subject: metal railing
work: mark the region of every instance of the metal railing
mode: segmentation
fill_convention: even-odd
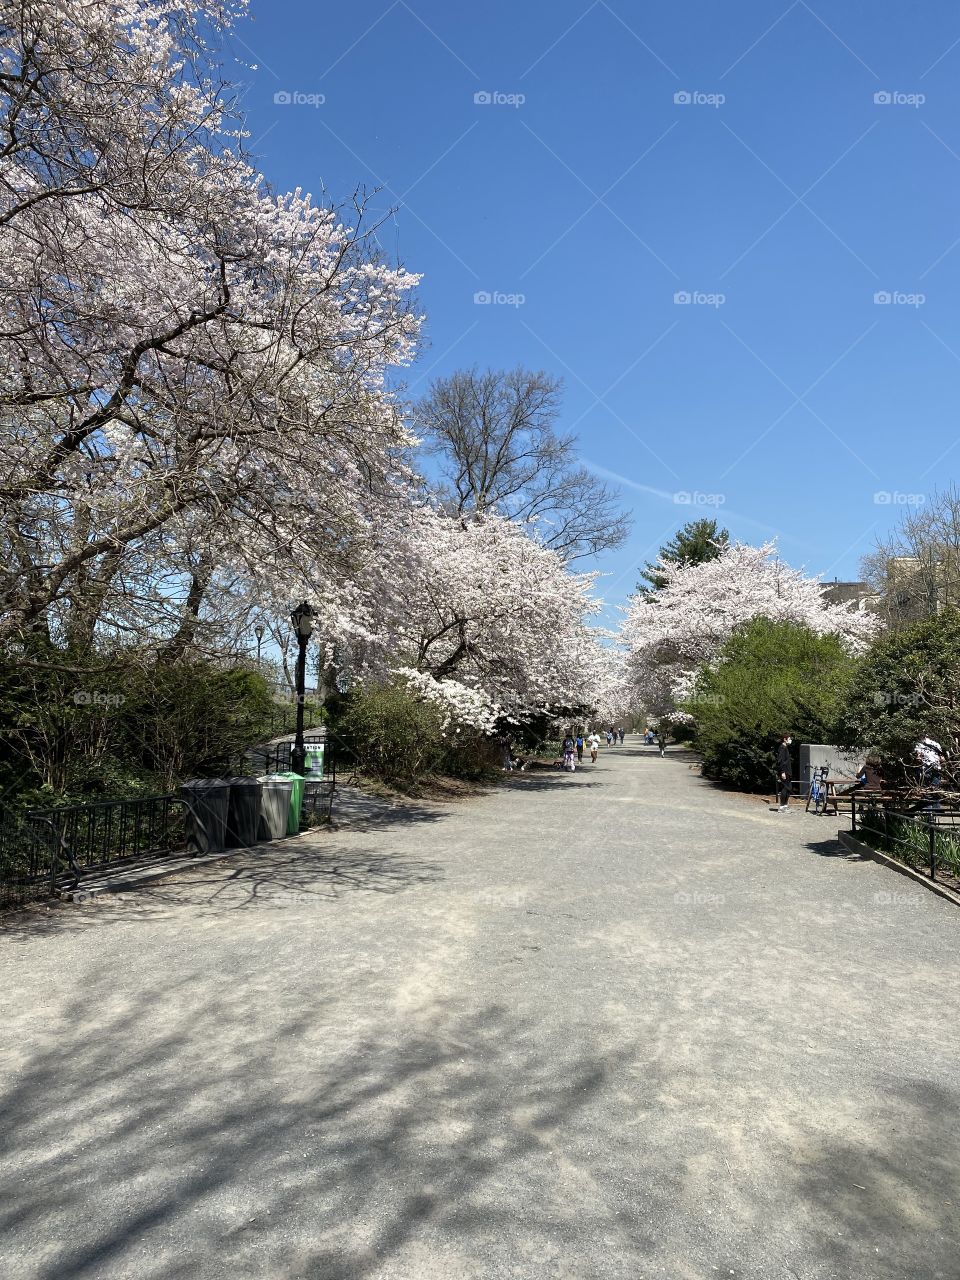
[[[305,785],[301,810],[301,829],[310,828],[321,822],[330,822],[336,786],[335,767],[331,775],[321,780],[308,780]]]
[[[55,881],[61,847],[55,828],[48,820],[28,815],[3,815],[0,819],[0,906],[18,905],[47,895],[55,889]]]
[[[852,796],[851,801],[851,830],[853,834],[880,852],[884,852],[934,880],[944,876],[960,881],[960,810],[955,803],[947,803],[937,793],[932,793],[908,812],[900,802],[866,794]]]
[[[138,857],[186,848],[186,815],[184,801],[175,794],[96,802],[48,810],[38,815],[53,822],[62,840],[71,851],[71,860],[80,872]]]
[[[242,770],[255,776],[271,773],[290,772],[293,741],[284,741],[277,743],[267,743],[248,749],[243,755]],[[323,737],[304,734],[304,744],[307,748],[318,745],[324,746],[324,773],[329,772],[328,760],[332,754],[331,744]]]
[[[96,802],[29,811],[22,815],[6,815],[0,818],[0,906],[21,903],[56,892],[59,887],[74,886],[82,873],[140,858],[186,849],[187,831],[185,804],[178,796],[168,795]]]
[[[0,907],[19,905],[76,885],[81,874],[140,859],[188,850],[189,822],[185,801],[173,793],[139,798],[97,801],[18,813],[0,811]],[[301,812],[302,829],[330,818],[337,777],[337,755],[330,742],[318,736],[305,735],[305,746],[324,744],[324,777],[307,779]],[[289,771],[292,742],[283,742],[246,752],[244,770],[252,775]]]

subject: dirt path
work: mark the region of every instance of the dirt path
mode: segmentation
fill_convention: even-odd
[[[831,820],[773,814],[708,788],[683,761],[626,745],[572,776],[519,780],[473,803],[413,808],[384,821],[178,878],[144,893],[52,913],[0,933],[3,1086],[0,1273],[8,1280],[146,1280],[526,1277],[796,1280],[956,1280],[960,1272],[959,911],[881,867],[836,855]]]

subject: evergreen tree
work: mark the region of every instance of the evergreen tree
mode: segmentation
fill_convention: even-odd
[[[909,767],[915,764],[913,750],[919,739],[929,735],[939,742],[950,760],[955,760],[960,746],[960,611],[949,608],[938,615],[899,630],[882,634],[865,656],[846,702],[839,726],[838,744],[852,750],[870,750],[882,756],[885,776],[893,780],[909,775]]]
[[[717,519],[703,518],[687,522],[661,549],[656,563],[647,562],[637,589],[642,592],[658,591],[665,585],[667,580],[662,571],[661,562],[680,565],[692,565],[704,563],[718,558],[729,543],[729,532],[725,529],[718,529]]]

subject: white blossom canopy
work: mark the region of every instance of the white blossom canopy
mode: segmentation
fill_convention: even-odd
[[[850,604],[835,605],[825,602],[821,582],[779,562],[773,542],[756,547],[738,543],[725,548],[716,559],[695,565],[677,565],[662,561],[658,567],[667,581],[659,591],[634,595],[628,605],[622,635],[638,704],[654,715],[670,714],[676,701],[689,691],[698,665],[711,660],[736,627],[757,617],[803,624],[818,634],[836,634],[851,652],[862,652],[879,628],[878,619]]]

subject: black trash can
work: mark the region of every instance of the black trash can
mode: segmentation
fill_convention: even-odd
[[[225,849],[226,832],[230,794],[230,783],[223,779],[193,779],[182,784],[179,791],[187,806],[188,824],[187,840],[189,845],[201,854],[221,852]]]
[[[261,805],[261,784],[257,778],[241,776],[229,779],[229,805],[226,834],[226,848],[250,847],[258,842]]]
[[[270,775],[260,778],[262,789],[259,833],[262,840],[271,840],[283,838],[287,833],[293,784],[292,780]]]

